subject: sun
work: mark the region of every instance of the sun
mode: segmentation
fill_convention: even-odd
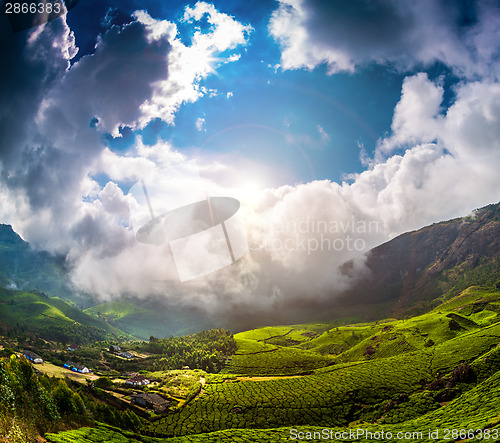
[[[213,51],[201,45],[193,45],[193,46],[185,48],[182,54],[182,59],[181,63],[184,70],[189,71],[195,77],[205,77],[213,74],[217,75],[214,65],[218,62],[218,58],[213,57]]]
[[[253,178],[245,178],[238,187],[237,191],[239,199],[245,206],[256,207],[261,200],[266,187],[263,182],[257,179]]]

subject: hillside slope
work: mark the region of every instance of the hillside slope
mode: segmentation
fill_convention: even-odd
[[[236,335],[238,349],[225,371],[232,374],[207,379],[201,394],[187,404],[160,417],[155,417],[142,430],[140,435],[105,426],[47,435],[47,440],[54,443],[91,441],[196,442],[262,442],[299,441],[291,432],[320,432],[324,427],[340,433],[353,428],[365,431],[391,433],[393,437],[377,439],[381,441],[429,441],[428,431],[438,429],[440,434],[431,441],[460,440],[460,429],[473,429],[478,441],[496,441],[500,431],[500,291],[490,287],[473,287],[437,307],[433,312],[408,319],[339,326],[320,332],[326,325],[300,325],[288,327],[264,327]],[[309,364],[309,375],[282,376],[294,365],[305,367]],[[374,441],[361,434],[354,438],[338,438],[333,441]],[[445,429],[457,429],[457,436],[445,436]],[[322,355],[328,365],[316,364]],[[409,437],[397,437],[398,432],[408,432]],[[272,354],[281,353],[281,357],[273,359]],[[323,353],[328,348],[332,353]]]
[[[16,233],[15,233],[10,225],[0,224],[0,285],[11,289],[28,290],[26,291],[35,290],[42,291],[54,296],[65,297],[68,293],[68,280],[63,257],[53,256],[46,252],[42,251],[36,251]]]
[[[209,321],[197,312],[163,304],[159,301],[144,301],[135,299],[127,300],[123,300],[104,303],[85,309],[85,313],[127,333],[144,340],[148,340],[152,336],[159,338],[169,337],[173,335],[177,336],[190,334],[214,327],[214,321]]]
[[[42,293],[36,293],[4,289],[0,288],[0,327],[4,333],[11,330],[19,332],[29,332],[36,333],[46,339],[67,342],[73,342],[78,344],[110,338],[132,339],[133,337],[115,328],[103,321],[96,319],[73,307],[62,300],[50,297]]]
[[[363,311],[373,309],[374,305],[384,306],[386,316],[389,312],[399,315],[410,313],[422,312],[430,307],[435,299],[442,296],[453,297],[469,286],[485,284],[493,285],[500,280],[500,202],[475,211],[472,215],[431,225],[416,231],[403,234],[371,250],[366,263],[370,273],[355,286],[341,296],[337,305],[345,306],[364,305]],[[350,271],[350,262],[344,266],[345,273]]]

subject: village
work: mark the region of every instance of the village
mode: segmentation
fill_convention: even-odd
[[[48,362],[32,350],[24,349],[20,355],[24,357],[35,366],[36,371],[60,378],[67,377],[81,383],[86,383],[92,387],[97,386],[117,399],[126,404],[141,408],[145,414],[138,413],[144,416],[151,412],[158,414],[165,413],[171,405],[172,401],[154,392],[142,392],[141,388],[151,384],[152,380],[137,372],[131,371],[125,372],[120,375],[115,375],[112,379],[97,374],[90,368],[85,365],[68,360],[61,367]],[[116,358],[127,360],[139,359],[139,356],[131,352],[122,350],[119,345],[110,345],[108,352]],[[75,352],[81,348],[78,344],[70,344],[65,351]],[[182,370],[190,370],[186,365]],[[135,413],[139,412],[134,407]],[[131,392],[130,388],[135,388]]]

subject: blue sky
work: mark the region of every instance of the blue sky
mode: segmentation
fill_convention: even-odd
[[[349,259],[362,270],[366,252],[397,235],[439,221],[468,214],[471,210],[500,200],[500,7],[496,1],[380,0],[287,0],[202,2],[81,0],[67,15],[30,29],[13,29],[5,13],[0,19],[1,97],[3,110],[0,114],[0,222],[8,223],[35,247],[66,255],[74,287],[105,301],[124,294],[142,297],[160,294],[173,303],[230,311],[285,309],[308,302],[317,307],[353,283],[339,269]],[[128,190],[143,178],[159,188],[167,181],[169,167],[196,159],[199,171],[169,182],[173,189],[164,190],[165,211],[176,209],[174,203],[197,195],[195,180],[210,195],[238,198],[251,250],[234,265],[185,285],[180,285],[168,251],[139,244],[134,236],[134,197]],[[345,232],[328,232],[327,242],[357,240],[359,248],[303,250],[300,245],[324,240],[313,226],[318,221],[352,226]],[[378,228],[364,232],[351,228],[365,223]],[[302,224],[308,228],[298,232],[293,227]],[[163,280],[167,288],[154,286]]]
[[[207,88],[220,91],[217,97],[207,97],[185,105],[177,113],[174,126],[155,120],[138,134],[146,134],[145,143],[154,143],[160,138],[171,142],[182,151],[191,152],[195,148],[222,153],[233,153],[280,166],[275,177],[267,179],[267,185],[274,186],[304,182],[316,179],[342,180],[345,173],[361,172],[364,168],[360,161],[360,146],[364,146],[368,154],[373,154],[378,138],[389,132],[394,107],[400,97],[402,82],[405,75],[392,67],[370,66],[359,72],[328,75],[324,66],[313,70],[284,71],[278,67],[280,62],[280,46],[268,32],[268,25],[271,14],[276,8],[276,2],[254,2],[251,7],[247,2],[219,2],[215,4],[218,9],[234,16],[237,20],[254,28],[238,62],[223,65],[200,83]],[[73,62],[93,50],[98,34],[104,32],[103,13],[116,17],[115,23],[122,23],[138,8],[148,10],[153,17],[173,21],[181,19],[187,3],[181,2],[117,2],[102,3],[98,9],[82,1],[68,16],[68,23],[75,32],[76,44],[80,49]],[[122,150],[133,145],[134,132],[125,130],[126,136],[109,143],[113,149]],[[186,44],[191,44],[193,26],[179,26],[179,35]],[[194,130],[196,121],[199,117],[205,120],[202,131]]]

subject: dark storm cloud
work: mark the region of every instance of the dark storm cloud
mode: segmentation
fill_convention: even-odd
[[[286,69],[306,68],[311,69],[322,63],[327,64],[331,73],[344,70],[351,71],[368,63],[390,63],[399,69],[406,70],[440,61],[450,66],[457,74],[466,76],[481,75],[496,75],[491,63],[498,64],[498,27],[492,24],[500,18],[500,7],[497,1],[450,1],[422,0],[418,2],[389,0],[370,1],[366,0],[352,0],[348,2],[337,0],[328,1],[316,0],[280,0],[280,6],[273,14],[269,26],[270,32],[282,46],[282,66]]]
[[[84,122],[89,126],[92,119],[96,118],[98,127],[105,131],[118,131],[119,126],[134,125],[141,114],[140,106],[153,97],[155,82],[168,78],[168,54],[171,46],[165,38],[149,42],[149,35],[144,25],[138,22],[133,22],[121,28],[114,25],[98,42],[95,54],[84,57],[73,67],[54,94],[59,104],[63,102],[67,113],[72,113],[73,103],[78,103],[78,122]],[[64,103],[66,95],[71,96],[71,103]]]
[[[33,31],[27,31],[19,33],[12,32],[5,14],[1,14],[0,19],[0,58],[2,62],[2,68],[0,72],[1,96],[2,110],[0,116],[0,156],[2,163],[3,174],[8,173],[8,169],[19,157],[26,142],[27,136],[34,128],[33,122],[45,93],[60,79],[68,65],[68,61],[60,47],[51,44],[61,39],[67,39],[70,48],[70,36],[59,19],[54,22],[43,31],[44,38],[37,38],[37,43],[29,43],[28,39],[33,35]]]
[[[394,3],[389,0],[383,0],[375,2],[371,2],[364,0],[352,0],[348,2],[337,0],[330,1],[310,0],[307,4],[308,17],[306,21],[306,26],[310,30],[312,38],[329,46],[339,44],[351,53],[353,52],[365,55],[380,50],[390,48],[394,51],[401,48],[404,44],[405,31],[415,25],[414,20],[411,16],[404,17],[394,7]]]
[[[56,236],[60,225],[77,224],[71,232],[65,231],[67,235],[85,235],[94,242],[101,242],[100,230],[88,229],[90,214],[84,215],[82,223],[77,223],[82,194],[96,192],[88,175],[89,169],[103,150],[102,137],[104,132],[118,131],[120,125],[133,125],[141,113],[140,106],[152,98],[155,83],[168,77],[168,55],[170,47],[167,37],[159,35],[152,39],[146,25],[136,21],[122,27],[113,26],[99,39],[94,53],[83,57],[70,68],[69,60],[76,54],[73,36],[62,17],[32,30],[13,34],[7,25],[2,27],[0,56],[5,67],[1,73],[3,110],[0,116],[0,150],[1,184],[9,189],[11,202],[20,197],[30,210],[20,218],[29,225],[24,228],[34,242],[43,236],[50,247],[58,248],[49,230],[53,230],[57,240],[64,241]],[[45,209],[45,219],[36,220]]]

